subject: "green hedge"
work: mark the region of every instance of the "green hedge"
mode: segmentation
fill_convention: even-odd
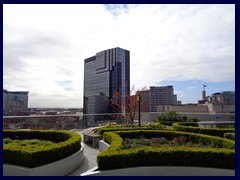
[[[232,132],[230,133],[235,133],[235,128],[222,128],[224,129],[218,128],[203,128],[199,127],[187,126],[186,123],[180,123],[176,122],[178,123],[173,123],[173,125],[171,126],[173,126],[175,130],[180,131],[196,133],[204,134],[214,136],[224,137],[224,134],[227,133]]]
[[[188,166],[211,167],[233,169],[235,168],[235,143],[234,141],[223,138],[193,133],[182,132],[161,130],[140,130],[136,131],[128,131],[108,132],[104,133],[104,140],[106,136],[111,146],[105,151],[99,153],[97,157],[97,161],[99,169],[105,170],[107,169],[122,168],[138,166]],[[194,142],[199,142],[212,143],[221,148],[197,148],[175,147],[170,147],[154,148],[150,147],[131,149],[122,149],[122,139],[127,138],[135,138],[140,136],[144,136],[145,138],[158,137],[164,137],[170,139],[180,136],[184,136]]]
[[[112,128],[106,127],[100,128],[98,129],[98,133],[99,135],[103,135],[106,132],[121,131],[137,130],[149,130],[158,129],[156,130],[165,129],[161,126],[153,125],[147,125],[149,126],[137,127],[116,127]]]
[[[185,126],[189,126],[198,127],[198,123],[196,122],[178,122],[164,121],[159,122],[163,125],[173,126],[172,125],[174,124],[172,123],[177,123]]]
[[[159,122],[161,125],[172,126],[172,124],[175,122],[167,121],[159,121]]]
[[[10,144],[4,145],[3,150],[3,164],[10,164],[28,167],[33,168],[31,167],[36,167],[56,161],[66,157],[78,151],[81,147],[81,136],[74,132],[59,130],[3,130],[3,138],[17,139],[21,140],[26,139],[37,139],[54,141],[55,144],[44,147],[40,147],[36,150],[32,150],[25,147],[14,146]]]
[[[235,140],[235,133],[226,133],[225,132],[224,137],[228,139]]]

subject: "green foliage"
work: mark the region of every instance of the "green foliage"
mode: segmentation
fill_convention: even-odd
[[[174,111],[167,111],[169,112],[165,112],[160,115],[159,115],[158,119],[160,122],[163,121],[174,122],[178,122],[183,121],[183,120],[185,117],[184,118],[179,114]]]
[[[179,131],[190,132],[203,134],[215,136],[222,137],[224,137],[224,133],[230,132],[234,133],[235,131],[235,129],[233,128],[223,128],[225,129],[217,128],[207,128],[193,127],[193,124],[190,126],[187,125],[187,123],[183,123],[179,122],[181,123],[173,123],[172,126],[173,126],[175,130]]]
[[[146,126],[138,127],[139,126],[135,127],[136,126],[132,127],[127,127],[123,126],[111,127],[112,128],[108,127],[105,127],[99,128],[97,133],[100,135],[103,135],[105,131],[106,132],[121,131],[119,130],[123,131],[136,130],[149,130],[156,129],[160,130],[165,128],[164,127],[158,123],[153,124],[152,122],[151,124],[150,124]]]
[[[111,145],[108,149],[108,151],[112,150],[116,151],[114,150],[118,150],[122,148],[123,141],[121,137],[117,134],[112,132],[107,132],[103,134],[104,141]]]
[[[188,119],[186,115],[183,115],[183,116],[174,111],[167,111],[169,112],[165,112],[160,115],[159,116],[157,120],[157,122],[161,123],[162,125],[166,125],[170,126],[173,124],[171,123],[178,122],[197,122],[197,119]]]
[[[108,122],[108,123],[104,125],[107,127],[117,127],[119,125],[115,122]]]
[[[10,145],[13,146],[17,146],[15,147],[19,146],[21,147],[23,146],[27,148],[31,148],[33,149],[41,147],[45,147],[53,144],[53,142],[44,140],[33,139],[27,140],[12,140],[8,138],[4,138],[6,139],[3,139],[3,145],[6,147]]]
[[[56,143],[47,146],[43,146],[36,148],[28,148],[28,146],[17,146],[13,144],[9,143],[3,146],[3,164],[10,164],[28,167],[33,168],[31,167],[36,167],[56,161],[66,157],[76,152],[80,149],[81,145],[81,136],[75,132],[55,130],[32,130],[28,131],[14,130],[3,130],[3,137],[6,138],[5,142],[16,141],[20,142],[21,141],[26,141],[27,139],[50,140]]]
[[[111,143],[109,148],[105,151],[98,154],[97,159],[98,167],[103,170],[106,169],[122,168],[138,166],[189,166],[210,167],[231,169],[235,169],[235,143],[234,141],[223,138],[199,134],[184,132],[161,130],[135,130],[131,131],[118,131],[114,132],[104,133],[104,135],[113,137],[107,137]],[[217,148],[198,148],[176,147],[168,147],[156,148],[148,147],[132,149],[122,150],[121,149],[122,146],[120,138],[134,138],[139,136],[143,136],[147,138],[155,137],[160,136],[170,139],[183,136],[189,139],[194,142],[202,143],[203,142],[210,143],[214,144]],[[115,138],[118,143],[115,143]]]
[[[235,133],[224,133],[224,138],[231,139],[231,140],[235,140]]]

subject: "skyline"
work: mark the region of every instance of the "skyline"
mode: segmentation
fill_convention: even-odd
[[[104,50],[119,47],[130,51],[130,70],[131,88],[134,84],[137,90],[143,87],[173,85],[174,92],[182,103],[197,103],[201,98],[202,85],[194,79],[207,83],[206,91],[208,96],[215,92],[230,91],[235,91],[235,5],[231,4],[213,5],[208,4],[192,5],[185,4],[169,5],[104,5],[64,4],[60,5],[54,4],[43,5],[9,4],[3,4],[3,88],[9,91],[29,91],[29,107],[83,107],[83,91],[84,59]]]

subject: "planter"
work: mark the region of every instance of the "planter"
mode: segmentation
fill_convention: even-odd
[[[99,140],[99,152],[105,151],[109,146],[110,145],[103,140]]]
[[[63,176],[67,175],[73,171],[80,166],[84,159],[84,145],[82,142],[80,150],[73,154],[63,159],[44,165],[34,168],[28,168],[20,166],[11,165],[3,164],[3,175],[6,176]]]
[[[218,168],[213,168],[193,167],[189,167],[173,166],[169,167],[163,166],[149,166],[147,167],[136,167],[119,169],[109,170],[103,170],[105,171],[100,170],[96,167],[86,172],[81,174],[80,176],[235,176],[235,170],[222,169]]]

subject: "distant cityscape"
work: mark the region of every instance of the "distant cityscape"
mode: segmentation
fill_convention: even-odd
[[[3,115],[6,116],[52,115],[81,114],[92,114],[115,113],[128,113],[128,110],[125,108],[126,104],[122,104],[121,106],[117,107],[117,111],[112,109],[114,108],[109,105],[109,100],[115,101],[114,92],[119,91],[121,92],[122,99],[126,98],[127,94],[130,94],[130,51],[118,47],[98,52],[95,56],[85,59],[84,66],[84,97],[83,108],[28,108],[29,91],[13,91],[3,90]],[[235,113],[235,91],[226,91],[213,93],[210,97],[206,95],[205,84],[203,84],[202,97],[196,104],[182,104],[180,100],[177,99],[177,95],[175,94],[173,85],[163,86],[150,86],[147,90],[141,91],[141,97],[146,106],[142,107],[141,112],[158,112],[173,111],[185,113],[187,112],[196,113]],[[91,118],[88,117],[89,124],[94,123],[97,117],[91,116]]]

